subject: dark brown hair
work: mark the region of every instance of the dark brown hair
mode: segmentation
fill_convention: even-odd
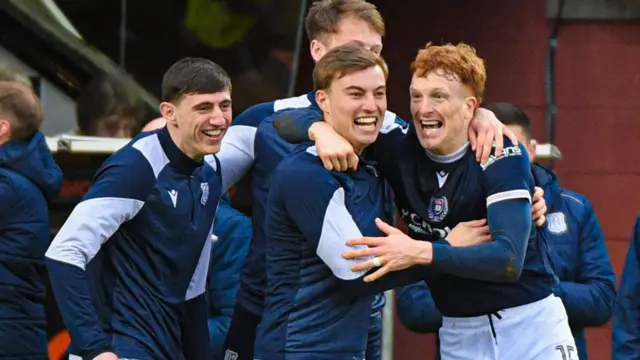
[[[309,41],[318,39],[323,36],[336,33],[338,22],[342,19],[346,17],[352,16],[369,24],[371,28],[382,36],[385,36],[385,25],[382,16],[377,9],[375,5],[363,0],[320,0],[314,2],[307,15],[305,21],[305,27]]]
[[[354,42],[352,42],[334,48],[321,58],[316,65],[313,72],[313,76],[314,86],[316,90],[325,90],[329,88],[334,80],[349,74],[367,69],[371,67],[379,66],[383,71],[386,79],[388,76],[388,68],[386,63],[382,57],[372,51],[368,50]]]

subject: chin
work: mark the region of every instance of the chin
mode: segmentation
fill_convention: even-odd
[[[443,138],[441,137],[429,137],[418,135],[418,138],[421,145],[425,150],[428,150],[435,153],[439,153],[439,149],[442,143]]]
[[[213,144],[207,145],[202,147],[202,151],[203,151],[205,155],[215,154],[219,152],[221,147],[221,143],[216,143],[218,144]]]

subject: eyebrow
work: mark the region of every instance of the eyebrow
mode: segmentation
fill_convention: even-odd
[[[213,106],[214,104],[213,102],[209,101],[201,101],[203,102],[196,103],[196,104],[191,107],[194,108],[198,108],[204,106]],[[219,102],[219,104],[227,104],[231,103],[231,99],[224,99]]]
[[[363,88],[358,86],[353,85],[346,88],[346,90],[356,90],[364,92],[366,92],[367,91]],[[382,85],[374,89],[375,91],[383,89],[386,89],[386,85]]]

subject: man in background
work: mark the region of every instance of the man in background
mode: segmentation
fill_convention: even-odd
[[[636,221],[631,237],[616,301],[613,314],[613,360],[637,360],[640,353],[640,260],[640,215]]]
[[[61,189],[63,177],[48,148],[44,137],[39,131],[42,121],[42,116],[39,100],[30,87],[30,83],[19,79],[28,79],[20,74],[2,72],[0,83],[0,359],[48,360],[45,307],[45,271],[44,256],[50,241],[49,217],[47,202],[58,195]]]
[[[560,187],[557,176],[551,171],[535,163],[536,143],[532,136],[529,118],[522,110],[509,103],[494,103],[484,107],[491,111],[518,136],[518,141],[525,145],[532,163],[532,169],[536,185],[543,188],[548,211],[546,216],[547,221],[543,228],[551,249],[553,269],[560,282],[554,293],[562,299],[568,315],[569,322],[581,360],[587,359],[585,327],[604,325],[611,316],[615,293],[615,276],[608,255],[603,234],[590,202],[583,195]],[[398,290],[398,314],[402,323],[412,331],[422,333],[436,332],[441,327],[441,316],[435,307],[428,288],[426,284],[415,284]]]

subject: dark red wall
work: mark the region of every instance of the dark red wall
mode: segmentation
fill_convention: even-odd
[[[603,227],[614,268],[620,274],[633,224],[640,207],[640,166],[632,165],[640,159],[638,141],[640,133],[640,22],[569,22],[560,29],[556,65],[558,115],[556,121],[556,142],[565,157],[555,164],[563,186],[582,193],[590,199]],[[392,1],[376,1],[386,19],[388,32],[383,53],[391,69],[389,100],[389,109],[409,119],[407,94],[410,77],[409,65],[417,50],[427,42],[464,41],[475,46],[487,63],[488,79],[486,101],[507,101],[516,103],[526,110],[534,123],[534,135],[541,141],[546,141],[545,124],[545,61],[550,23],[545,17],[545,1],[494,0],[490,1],[454,0],[436,2],[416,0]],[[395,358],[405,360],[430,359],[433,352],[433,338],[411,334],[398,323],[395,336]],[[610,360],[610,324],[602,328],[588,329],[590,359]],[[302,91],[309,89],[311,65],[307,55],[300,73]]]

